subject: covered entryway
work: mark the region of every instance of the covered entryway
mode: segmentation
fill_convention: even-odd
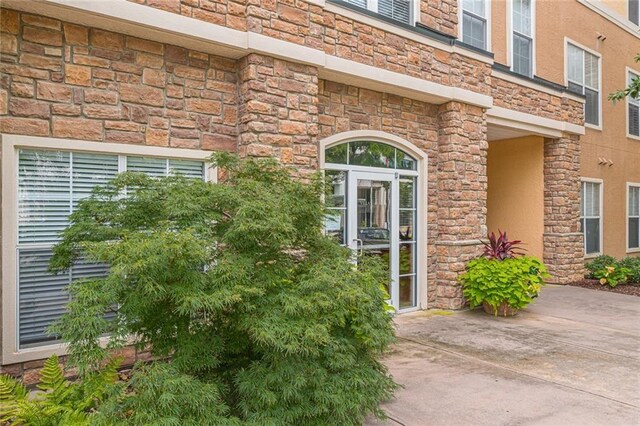
[[[331,212],[325,222],[326,234],[333,236],[342,244],[352,249],[357,260],[370,255],[380,257],[389,268],[389,302],[397,311],[404,312],[420,308],[421,281],[425,272],[421,266],[424,250],[421,214],[423,200],[420,179],[421,161],[414,152],[409,152],[406,146],[397,146],[393,139],[379,134],[369,134],[337,141],[324,147],[324,167],[325,175],[331,183],[325,200]]]

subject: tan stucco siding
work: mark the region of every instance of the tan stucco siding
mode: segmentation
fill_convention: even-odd
[[[531,136],[522,138],[489,142],[487,170],[488,179],[487,224],[489,232],[506,231],[511,239],[518,239],[526,243],[527,253],[542,258],[543,248],[544,210],[544,183],[543,176],[544,142],[542,137]]]

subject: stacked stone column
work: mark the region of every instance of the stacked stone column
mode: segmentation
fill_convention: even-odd
[[[282,163],[295,167],[296,173],[303,176],[318,168],[318,83],[317,68],[301,64],[297,64],[258,54],[250,54],[239,61],[239,87],[238,150],[240,157],[272,157]]]
[[[552,277],[549,281],[554,283],[565,284],[582,278],[584,269],[583,260],[583,236],[579,229],[580,205],[580,147],[579,136],[564,134],[558,139],[545,139],[544,150],[544,233],[543,237],[544,251],[544,261]]]
[[[439,106],[438,117],[437,197],[429,201],[437,204],[437,237],[435,242],[437,255],[435,279],[430,282],[435,284],[435,308],[458,309],[464,306],[464,300],[460,286],[457,282],[458,275],[464,271],[467,262],[480,254],[482,245],[480,239],[486,237],[487,191],[487,180],[486,165],[488,145],[486,137],[486,113],[482,108],[455,102],[450,102]]]

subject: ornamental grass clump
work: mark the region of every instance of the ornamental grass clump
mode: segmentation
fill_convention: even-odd
[[[147,348],[161,361],[137,367],[122,394],[97,407],[97,417],[118,424],[192,424],[357,425],[369,414],[384,415],[377,406],[392,395],[396,386],[380,359],[394,339],[394,327],[386,305],[388,272],[375,259],[352,264],[349,251],[321,233],[326,212],[320,197],[325,187],[318,176],[306,184],[292,178],[289,172],[270,160],[239,160],[231,155],[218,155],[212,161],[227,173],[225,183],[214,183],[181,177],[151,178],[137,173],[124,173],[81,203],[55,252],[51,267],[62,271],[79,258],[111,265],[107,277],[71,283],[68,312],[52,330],[70,343],[70,360],[83,375],[101,366],[111,350],[130,343]],[[108,347],[99,345],[103,335],[110,335]]]
[[[518,310],[523,308],[533,301],[544,284],[544,279],[549,276],[543,263],[533,256],[523,256],[520,240],[510,241],[505,233],[500,232],[497,238],[493,233],[489,236],[482,256],[469,262],[466,268],[466,272],[459,276],[459,280],[463,287],[463,293],[471,308],[483,305],[486,311],[491,312],[495,315],[512,315]]]

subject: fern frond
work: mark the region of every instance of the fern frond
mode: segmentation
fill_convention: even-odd
[[[11,424],[16,424],[15,419],[19,412],[21,403],[27,400],[28,392],[25,386],[21,382],[3,374],[0,378],[0,424],[10,423]]]
[[[63,372],[59,365],[58,356],[54,354],[46,360],[40,374],[40,382],[37,386],[40,390],[52,392],[64,385],[65,380],[64,379]]]

